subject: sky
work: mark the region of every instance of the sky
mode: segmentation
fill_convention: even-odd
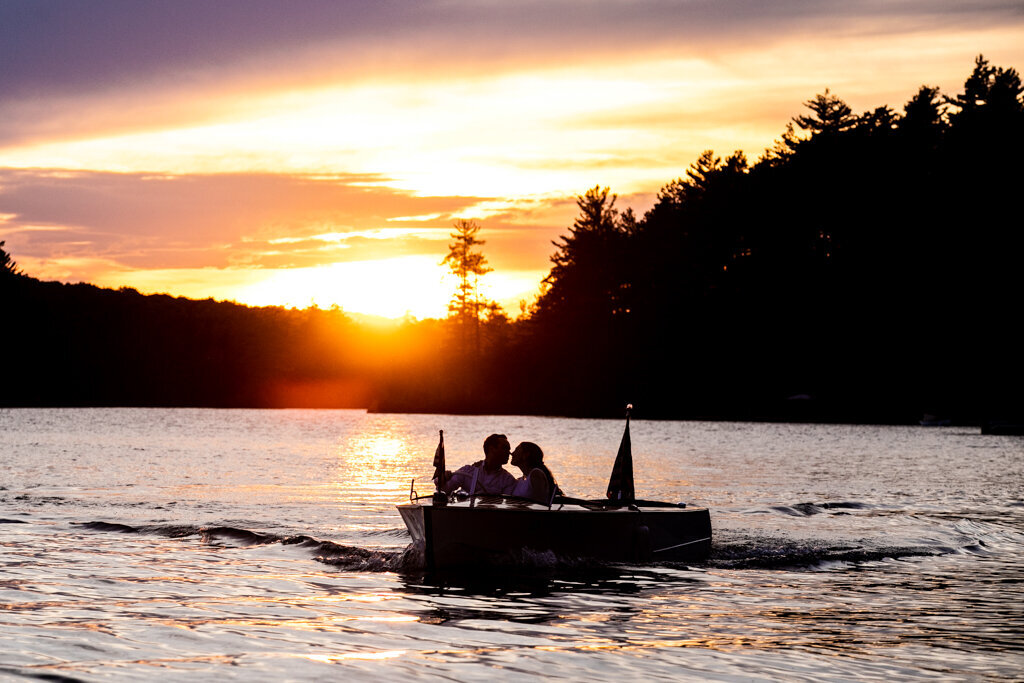
[[[1024,4],[1019,0],[553,0],[535,1],[248,0],[0,0],[0,239],[25,273],[38,278],[263,305],[340,307],[352,313],[443,317],[455,284],[441,266],[455,219],[476,219],[491,271],[480,287],[514,316],[534,298],[559,236],[566,233],[576,213],[575,197],[595,185],[606,186],[639,215],[707,148],[723,156],[740,149],[755,161],[813,96],[828,88],[858,112],[887,104],[898,111],[922,84],[958,94],[979,53],[997,66],[1024,68]]]

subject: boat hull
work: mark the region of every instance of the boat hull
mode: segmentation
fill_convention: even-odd
[[[612,562],[636,562],[691,561],[705,559],[710,552],[711,528],[709,511],[705,508],[655,507],[609,508],[578,505],[556,505],[551,508],[526,502],[483,498],[469,502],[435,505],[428,501],[397,506],[416,546],[422,548],[425,568],[432,570],[471,565],[515,562],[521,559],[525,551],[536,553],[551,552],[562,559],[587,558]]]

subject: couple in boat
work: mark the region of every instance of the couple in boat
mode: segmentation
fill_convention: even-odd
[[[543,451],[533,442],[522,442],[513,451],[506,436],[502,434],[492,434],[485,439],[483,447],[485,456],[484,460],[463,467],[454,472],[446,471],[440,481],[435,479],[439,490],[449,494],[460,489],[472,495],[512,495],[549,505],[554,496],[562,494],[550,471],[543,462]],[[517,479],[502,467],[511,460],[512,465],[522,470],[523,476]]]

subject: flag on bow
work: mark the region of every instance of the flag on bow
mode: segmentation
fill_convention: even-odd
[[[439,430],[439,443],[436,449],[433,460],[433,465],[435,469],[433,478],[436,483],[437,489],[441,491],[446,482],[446,472],[443,436],[443,430]]]

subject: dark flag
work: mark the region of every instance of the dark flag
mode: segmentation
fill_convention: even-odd
[[[629,412],[632,407],[631,405],[627,407],[626,425],[614,464],[607,491],[607,495],[609,499],[632,503],[635,499],[635,495],[629,424]]]
[[[439,443],[436,449],[433,460],[434,472],[434,478],[438,491],[446,484],[445,477],[446,468],[445,465],[445,457],[443,437],[443,430],[439,430]]]

